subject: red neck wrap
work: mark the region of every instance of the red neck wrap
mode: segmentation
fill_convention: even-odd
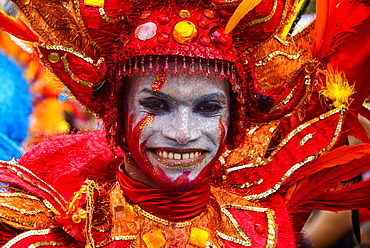
[[[187,192],[172,192],[161,188],[157,189],[151,187],[143,183],[133,180],[126,175],[121,167],[118,171],[118,181],[125,195],[135,204],[139,205],[144,210],[158,217],[172,221],[182,221],[191,219],[203,212],[210,200],[210,177],[205,178],[201,184],[194,190]]]

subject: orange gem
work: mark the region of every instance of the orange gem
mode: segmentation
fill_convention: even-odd
[[[210,18],[208,19],[213,19],[215,16],[215,12],[214,11],[209,9],[205,9],[203,13],[205,17]]]
[[[208,241],[209,233],[206,231],[192,226],[190,236],[188,243],[189,243],[197,247],[204,248],[202,247],[206,247]]]
[[[151,11],[144,11],[141,16],[140,19],[142,19],[142,20],[147,18],[151,15]]]
[[[142,238],[148,248],[159,248],[163,247],[166,243],[166,241],[162,233],[159,229],[153,229],[142,236]]]
[[[189,44],[195,41],[198,35],[198,31],[196,27],[192,22],[186,21],[179,21],[174,27],[172,32],[173,36],[174,39],[181,44]]]

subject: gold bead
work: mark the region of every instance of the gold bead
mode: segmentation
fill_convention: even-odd
[[[179,12],[179,16],[182,18],[188,19],[190,16],[190,12],[187,10],[182,10]]]
[[[186,21],[179,21],[174,27],[172,32],[173,36],[174,39],[181,44],[189,44],[193,42],[194,42],[198,35],[198,31],[196,27],[192,22]]]
[[[52,63],[57,63],[59,61],[60,57],[58,53],[53,52],[48,55],[48,60]]]

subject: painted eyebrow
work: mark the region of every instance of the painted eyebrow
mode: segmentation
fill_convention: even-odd
[[[225,98],[226,100],[226,96],[223,94],[219,92],[215,92],[217,93],[213,93],[202,95],[201,96],[194,99],[194,98],[189,100],[194,101],[199,101],[211,99],[218,98]],[[158,91],[154,91],[150,89],[146,88],[145,88],[140,91],[143,92],[148,93],[163,99],[166,99],[178,101],[180,101],[173,97],[172,97],[169,95]]]

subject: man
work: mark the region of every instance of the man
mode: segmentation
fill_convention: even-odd
[[[315,100],[320,90],[312,87],[318,79],[327,81],[320,89],[331,86],[331,75],[344,80],[342,75],[328,66],[324,75],[317,60],[308,60],[308,50],[303,57],[275,52],[285,47],[274,35],[288,22],[297,9],[294,1],[275,2],[219,1],[154,2],[136,1],[76,1],[70,5],[63,2],[44,3],[38,0],[18,4],[39,34],[15,23],[4,28],[33,42],[45,64],[65,83],[80,102],[104,120],[106,130],[52,138],[35,147],[17,163],[2,163],[2,178],[11,184],[14,191],[7,195],[1,195],[3,231],[7,236],[5,247],[17,247],[47,245],[66,247],[247,247],[294,247],[306,212],[316,208],[336,210],[368,205],[368,201],[362,193],[369,191],[368,181],[349,186],[343,182],[368,169],[368,145],[334,149],[347,129],[342,129],[343,121],[349,119],[346,108],[351,93],[339,99],[327,97],[327,105],[322,106]],[[283,65],[275,73],[270,67],[267,74],[254,68],[275,60],[279,54],[296,60],[282,78],[277,75],[288,69]],[[290,114],[293,121],[283,127],[289,134],[280,140],[276,139],[277,120]],[[314,42],[313,58],[331,63],[327,51]],[[301,124],[296,109],[304,110],[306,100],[314,107],[305,113],[308,122]],[[355,86],[368,90],[363,81],[358,76]],[[366,4],[357,1],[351,8],[367,8]],[[366,62],[365,58],[357,63],[360,69]],[[349,199],[340,205],[337,199]],[[239,4],[244,11],[234,11]],[[269,53],[257,62],[264,52]],[[258,52],[251,51],[262,45]],[[275,78],[273,83],[262,84]],[[354,156],[341,156],[352,152]],[[333,10],[342,10],[335,5]]]

